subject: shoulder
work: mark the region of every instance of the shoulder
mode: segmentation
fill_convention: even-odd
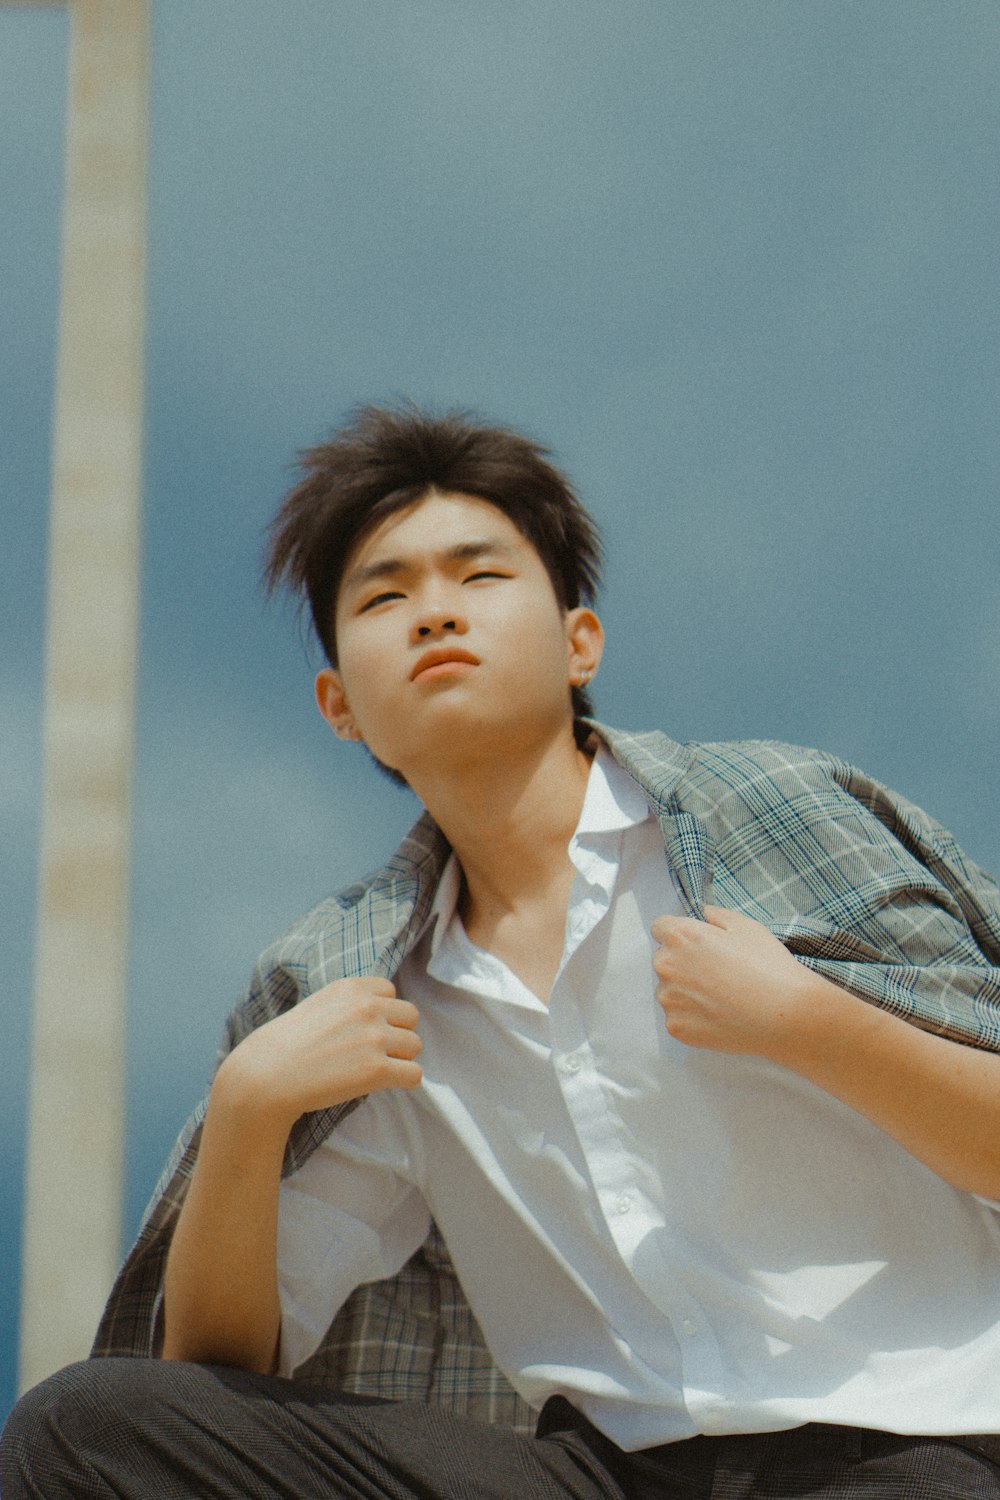
[[[798,868],[830,873],[835,867],[849,885],[895,890],[902,882],[911,895],[922,893],[960,912],[993,962],[1000,952],[1000,892],[994,877],[969,858],[950,832],[921,807],[850,762],[827,752],[775,741],[690,743],[691,760],[678,794],[688,809],[708,822],[724,856],[737,849],[765,861],[776,851]]]
[[[658,733],[628,734],[612,730],[607,737],[616,755],[651,790],[657,789],[657,767],[666,767],[669,804],[702,820],[719,843],[731,835],[745,836],[751,824],[786,840],[790,835],[811,836],[819,829],[824,840],[835,837],[834,828],[850,829],[850,838],[864,844],[900,845],[919,859],[959,864],[965,877],[989,883],[991,879],[966,859],[947,830],[921,808],[846,759],[827,751],[777,740],[690,741],[680,744]]]
[[[765,841],[775,841],[789,852],[798,847],[802,859],[819,858],[846,838],[852,845],[895,844],[899,837],[901,800],[848,762],[819,749],[773,740],[690,742],[688,768],[675,789],[679,804],[707,825],[721,850],[733,840],[761,847]]]
[[[300,999],[336,979],[378,973],[390,975],[397,969],[429,906],[448,852],[447,843],[427,815],[421,818],[385,865],[316,904],[265,949],[259,958],[246,997],[229,1018],[222,1048],[227,1051],[251,1030],[293,1006]]]
[[[704,802],[706,810],[717,811],[720,798],[772,801],[827,786],[845,786],[851,781],[850,766],[823,751],[773,740],[691,741],[678,743],[659,731],[633,732],[594,725],[619,762],[659,798],[668,802]]]
[[[691,741],[685,746],[690,755],[688,775],[696,782],[717,781],[738,789],[771,784],[794,786],[800,782],[809,786],[836,778],[836,772],[848,769],[846,763],[821,750],[775,740]]]
[[[846,764],[823,751],[773,740],[689,741],[679,743],[660,731],[628,731],[591,721],[593,727],[610,748],[616,759],[640,779],[667,785],[699,786],[713,783],[735,789],[772,782],[791,783],[804,778],[811,783],[830,777],[835,767],[846,768]]]
[[[749,740],[692,743],[689,767],[682,793],[692,810],[711,819],[719,832],[740,831],[749,821],[770,827],[780,837],[796,836],[808,842],[817,838],[822,845],[838,846],[844,837],[860,846],[880,845],[915,857],[922,862],[937,858],[953,859],[958,851],[953,837],[924,810],[846,759],[822,750],[779,741]]]
[[[834,817],[876,826],[916,854],[953,860],[960,852],[952,835],[925,810],[851,762],[829,752],[777,741],[744,741],[692,743],[688,779],[691,790],[707,799],[742,803],[753,809],[789,809],[799,819]],[[989,881],[990,877],[966,860],[967,868]]]

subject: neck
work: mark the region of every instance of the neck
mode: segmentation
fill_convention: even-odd
[[[563,734],[541,743],[517,747],[507,744],[489,759],[413,777],[410,782],[452,846],[464,874],[463,917],[474,919],[485,912],[512,912],[565,881],[569,872],[568,843],[578,823],[589,774],[590,756],[576,747],[571,724]]]

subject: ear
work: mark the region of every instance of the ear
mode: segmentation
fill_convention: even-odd
[[[332,668],[325,668],[318,673],[315,682],[315,696],[321,714],[340,739],[360,741],[362,736],[354,721],[347,701],[339,672]]]
[[[596,673],[603,652],[604,632],[600,621],[594,612],[588,608],[580,607],[566,612],[565,624],[568,653],[569,681],[571,686],[585,687]]]

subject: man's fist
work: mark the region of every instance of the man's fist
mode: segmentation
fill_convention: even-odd
[[[659,945],[652,962],[657,978],[656,997],[663,1008],[670,1034],[687,1045],[725,1052],[755,1054],[781,1062],[793,1047],[798,1030],[809,1025],[813,1012],[808,996],[809,973],[765,927],[747,916],[729,909],[706,905],[706,921],[670,915],[656,919],[651,930]]]
[[[420,1017],[415,1005],[397,997],[393,982],[379,976],[337,980],[304,999],[295,1007],[261,1026],[236,1047],[222,1066],[253,1092],[257,1103],[265,1113],[286,1117],[289,1127],[301,1113],[326,1108],[375,1091],[396,1087],[414,1089],[421,1083],[422,1071],[416,1060],[423,1046],[416,1030]]]

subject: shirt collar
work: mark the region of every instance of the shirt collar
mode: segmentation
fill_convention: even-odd
[[[600,741],[591,765],[579,821],[569,844],[569,855],[574,864],[578,865],[578,851],[599,846],[607,837],[639,824],[651,815],[649,805],[636,783],[618,764],[608,749]],[[445,865],[429,912],[420,934],[421,939],[430,931],[430,957],[435,955],[456,909],[461,887],[461,871],[455,854],[451,853]]]
[[[461,886],[461,873],[457,858],[452,851],[442,873],[431,908],[421,934],[421,939],[431,929],[430,957],[436,955],[439,945],[456,909]]]
[[[589,841],[595,836],[620,831],[643,822],[650,814],[650,808],[641,790],[617,762],[606,746],[600,741],[592,763],[579,822],[570,843],[571,854],[575,844]]]

